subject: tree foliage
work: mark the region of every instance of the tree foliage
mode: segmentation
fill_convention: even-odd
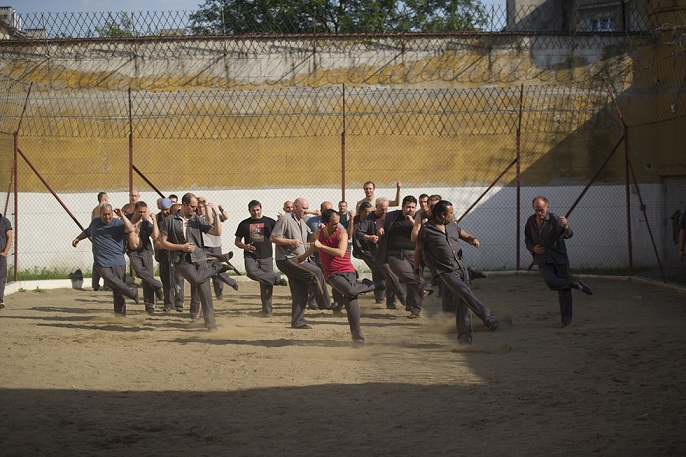
[[[121,12],[109,17],[103,26],[96,26],[95,31],[99,37],[108,37],[112,38],[129,37],[134,36],[133,18],[125,12]]]
[[[472,31],[484,26],[486,22],[485,8],[479,0],[265,0],[207,0],[191,16],[191,29],[194,34],[213,35],[274,34],[301,34],[324,33],[340,34],[361,33],[438,32]]]

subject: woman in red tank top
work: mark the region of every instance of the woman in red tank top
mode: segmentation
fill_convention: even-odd
[[[357,283],[357,276],[348,253],[348,233],[339,227],[340,216],[338,212],[330,208],[322,213],[323,228],[318,231],[315,236],[315,242],[311,244],[308,250],[298,258],[302,262],[318,250],[326,281],[332,286],[335,302],[344,303],[346,310],[353,341],[359,344],[364,343],[360,325],[360,310],[358,300],[358,295],[376,290],[381,290],[385,288],[383,284],[364,279],[361,283]]]

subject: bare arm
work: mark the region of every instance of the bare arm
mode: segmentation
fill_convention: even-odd
[[[396,194],[395,199],[389,202],[389,207],[395,207],[400,205],[400,200],[401,202],[400,196],[401,182],[398,180],[396,183]]]
[[[5,257],[7,257],[8,256],[12,240],[12,230],[7,230],[5,234],[7,242],[4,251],[0,254]]]
[[[421,228],[425,220],[421,220],[421,215],[418,211],[415,215],[414,224],[413,228],[411,232],[411,241],[416,242],[419,231]]]
[[[414,262],[415,268],[413,272],[415,283],[420,284],[421,282],[421,271],[418,267],[422,264],[424,245],[421,243],[417,243],[415,248],[414,255]]]
[[[480,245],[480,243],[478,239],[472,235],[468,234],[466,231],[462,230],[460,232],[459,238],[465,241],[469,244],[478,248]]]
[[[207,233],[211,235],[221,236],[222,232],[222,227],[220,218],[217,215],[217,211],[213,203],[209,202],[208,201],[207,205],[210,209],[212,213],[213,221],[213,226]],[[210,212],[208,211],[208,217]]]

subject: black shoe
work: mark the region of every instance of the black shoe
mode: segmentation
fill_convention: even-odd
[[[307,329],[312,329],[312,327],[310,325],[306,324],[301,324],[303,325],[293,327],[292,325],[293,330],[294,329],[298,329],[302,330]]]
[[[593,290],[582,281],[578,280],[576,283],[578,287],[577,288],[587,295],[593,295]]]
[[[234,284],[230,286],[236,291],[240,290],[239,289],[239,287],[238,282],[234,282]]]
[[[219,301],[223,300],[223,294],[216,294],[216,300]]]
[[[162,288],[157,288],[156,290],[155,288],[155,293],[157,300],[164,300],[164,293]]]
[[[231,251],[225,254],[207,254],[207,258],[213,260],[217,260],[224,263],[228,263],[233,257],[233,252]]]
[[[210,332],[216,332],[218,331],[218,327],[215,325],[213,326],[207,327],[207,331]]]
[[[220,269],[216,272],[219,273],[223,273],[233,269],[232,268],[232,267],[220,261],[216,260],[215,259],[212,263]]]
[[[284,278],[282,278],[278,283],[279,286],[288,286],[288,283],[286,279]]]
[[[273,317],[273,313],[271,312],[266,312],[262,311],[260,314],[262,318],[263,317],[268,318]]]
[[[135,294],[133,298],[133,301],[137,304],[139,304],[139,295],[137,287],[132,289],[135,290]]]
[[[493,332],[495,332],[498,327],[500,324],[499,320],[496,317],[492,316],[485,324],[487,328]]]
[[[362,337],[353,337],[352,339],[354,344],[357,345],[364,345],[365,341],[366,340]]]
[[[93,291],[97,291],[96,292],[100,290],[100,286],[98,285],[94,286],[93,287]]]
[[[473,280],[476,279],[481,279],[486,278],[489,276],[487,274],[479,270],[476,270],[470,267],[467,268],[469,274],[469,278]]]
[[[183,308],[175,308],[176,312],[181,313],[183,312]]]
[[[362,281],[363,284],[369,286],[373,286],[375,291],[384,291],[386,288],[385,284],[381,282],[375,282],[365,278]]]
[[[146,313],[150,315],[154,314],[155,310],[153,306],[152,308],[150,307],[146,307],[145,312],[146,310]]]
[[[397,306],[394,304],[390,304],[392,305],[387,305],[386,308],[389,309],[393,310],[397,309]]]

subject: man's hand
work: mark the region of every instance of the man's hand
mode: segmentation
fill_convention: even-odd
[[[369,235],[368,234],[369,238],[367,241],[377,244],[379,240],[379,237],[376,235]]]
[[[295,239],[291,240],[291,246],[294,248],[298,248],[302,245],[302,241],[299,239]]]
[[[77,238],[75,238],[72,242],[72,246],[75,247],[77,246],[80,240]]]
[[[181,245],[181,249],[180,250],[184,252],[191,253],[195,251],[196,247],[193,243],[188,242],[186,243]]]
[[[539,245],[535,245],[533,249],[534,253],[539,254],[543,254],[545,253],[545,249],[543,246]]]
[[[568,223],[566,217],[563,216],[558,219],[558,224],[561,227],[565,230],[567,229],[568,225]]]
[[[251,253],[256,251],[256,247],[254,246],[252,242],[250,243],[244,244],[244,248],[243,249],[248,252],[252,252]]]

